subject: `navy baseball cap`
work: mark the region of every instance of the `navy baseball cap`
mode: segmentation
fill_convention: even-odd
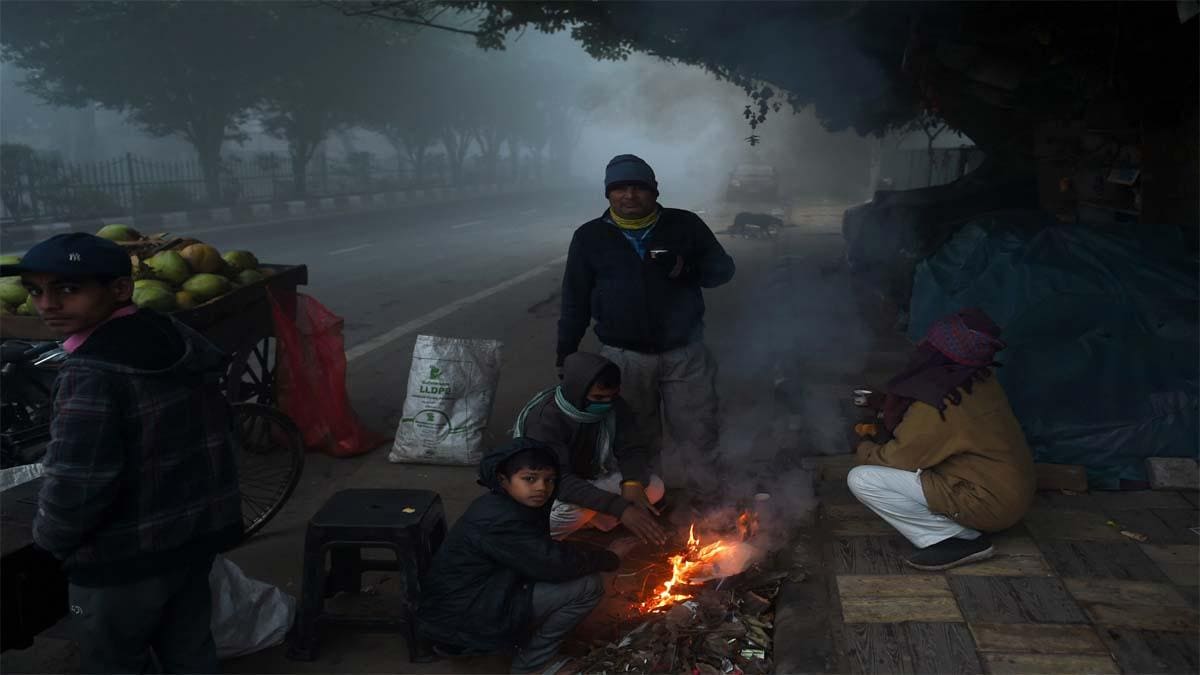
[[[128,254],[123,247],[112,241],[87,233],[64,233],[52,237],[35,245],[24,254],[18,264],[0,266],[0,276],[10,276],[31,273],[52,274],[72,278],[102,277],[107,279],[132,276],[132,265]]]

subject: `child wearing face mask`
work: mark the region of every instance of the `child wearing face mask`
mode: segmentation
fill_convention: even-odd
[[[636,427],[630,408],[620,397],[621,372],[614,363],[594,353],[577,352],[564,359],[562,384],[538,393],[521,411],[514,428],[514,437],[528,437],[545,443],[557,453],[561,469],[558,494],[551,513],[551,535],[558,540],[587,525],[607,532],[622,524],[644,541],[659,544],[665,542],[666,534],[655,518],[660,514],[654,505],[662,499],[665,490],[662,479],[650,473],[648,443]]]

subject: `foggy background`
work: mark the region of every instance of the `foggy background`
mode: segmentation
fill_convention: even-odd
[[[539,154],[547,161],[560,161],[567,171],[554,173],[580,183],[600,186],[605,163],[614,155],[629,152],[642,156],[656,169],[665,201],[701,199],[722,192],[732,167],[741,162],[772,164],[779,170],[783,191],[799,198],[862,199],[868,195],[872,149],[878,142],[848,133],[831,134],[822,128],[810,111],[776,113],[754,132],[762,142],[753,148],[745,140],[752,132],[741,114],[749,99],[743,91],[695,67],[671,64],[639,53],[624,61],[596,61],[566,34],[525,33],[511,40],[506,51],[478,50],[472,38],[432,30],[407,32],[408,39],[462,55],[460,67],[481,69],[480,76],[500,71],[522,75],[511,96],[543,100],[563,110],[565,139],[538,149],[522,146],[520,160]],[[0,63],[0,134],[4,143],[24,144],[45,155],[76,163],[109,161],[128,154],[156,161],[194,161],[193,147],[178,137],[155,137],[145,133],[120,112],[94,105],[79,109],[47,105],[19,85],[28,74],[9,63]],[[417,62],[383,64],[370,76],[378,89],[412,86],[416,106],[423,100],[439,108],[477,108],[482,115],[504,116],[506,95],[492,96],[464,85],[442,76],[448,65]],[[381,134],[354,123],[333,131],[320,145],[316,155],[337,161],[356,153],[369,153],[380,167],[411,166]],[[253,115],[240,126],[245,142],[225,142],[221,158],[253,158],[270,152],[286,158],[288,142],[268,134],[260,120]],[[431,145],[432,165],[444,170],[445,146],[439,142]],[[481,145],[473,140],[467,152],[467,167],[481,160]],[[354,21],[329,12],[325,21],[335,24]],[[501,151],[501,165],[511,156],[507,147]],[[405,82],[419,80],[418,88]]]

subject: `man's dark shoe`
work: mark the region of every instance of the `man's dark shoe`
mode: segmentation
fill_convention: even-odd
[[[983,535],[973,540],[955,538],[948,539],[916,552],[904,562],[915,569],[930,571],[938,571],[988,559],[994,555],[994,548],[987,535]]]

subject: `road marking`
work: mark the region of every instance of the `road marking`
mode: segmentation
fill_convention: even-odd
[[[368,340],[346,351],[347,363],[352,362],[377,350],[396,340],[450,315],[467,306],[485,299],[539,275],[554,268],[565,261],[567,256],[563,255],[482,291],[451,302],[431,312],[402,324],[391,330]]]
[[[539,210],[535,208],[531,209],[529,209],[519,212],[518,216],[519,215],[529,215],[537,212]]]
[[[336,250],[329,253],[328,255],[332,256],[339,255],[363,249],[368,247],[373,244],[368,243],[362,245]]]
[[[462,223],[451,226],[451,229],[459,229],[477,225],[487,222],[484,220],[475,220]]]

